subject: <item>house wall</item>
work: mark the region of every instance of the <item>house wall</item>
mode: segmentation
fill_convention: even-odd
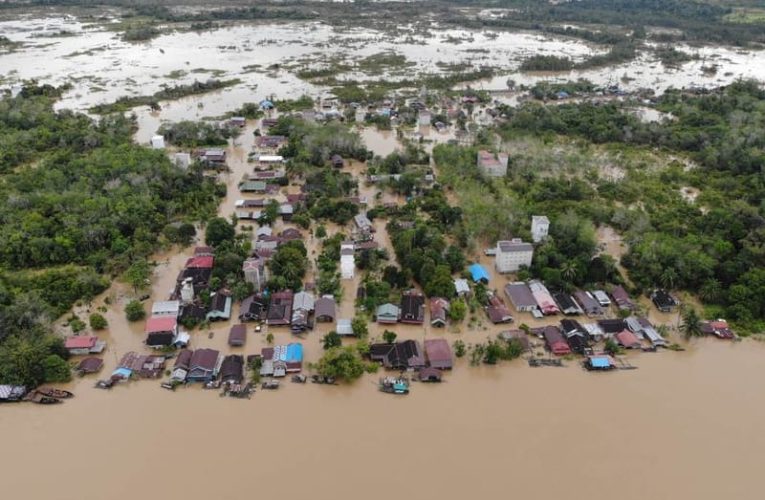
[[[533,256],[533,251],[511,252],[502,252],[498,249],[496,254],[495,265],[497,272],[502,273],[516,272],[523,266],[529,267],[531,264]]]

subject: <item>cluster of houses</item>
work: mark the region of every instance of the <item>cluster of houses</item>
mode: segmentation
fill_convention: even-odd
[[[453,355],[448,341],[442,338],[426,339],[422,346],[418,340],[406,340],[390,343],[375,343],[370,346],[369,356],[372,361],[378,362],[387,369],[396,370],[411,370],[420,371],[421,377],[423,376],[423,370],[432,369],[424,374],[429,377],[434,376],[440,380],[440,375],[432,370],[450,370],[453,366]]]
[[[260,376],[284,377],[289,373],[297,373],[302,370],[303,356],[303,346],[299,343],[290,343],[285,345],[277,345],[273,347],[266,347],[261,350],[261,361]]]

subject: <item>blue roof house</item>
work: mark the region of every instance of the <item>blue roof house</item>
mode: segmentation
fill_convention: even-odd
[[[488,273],[484,267],[477,263],[473,263],[469,268],[473,281],[477,283],[481,282],[485,284],[488,284],[490,277]]]

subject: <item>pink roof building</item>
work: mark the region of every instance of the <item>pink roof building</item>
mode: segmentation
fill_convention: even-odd
[[[214,262],[214,257],[210,256],[200,255],[188,259],[185,266],[187,268],[201,268],[212,269]]]
[[[177,325],[177,318],[170,316],[153,316],[147,320],[145,327],[145,333],[171,332],[175,332]]]
[[[65,343],[65,348],[69,350],[76,349],[89,349],[94,348],[99,337],[93,336],[74,336],[66,338]]]
[[[622,346],[629,349],[634,348],[640,348],[641,344],[639,340],[634,333],[626,329],[614,335],[617,342]]]

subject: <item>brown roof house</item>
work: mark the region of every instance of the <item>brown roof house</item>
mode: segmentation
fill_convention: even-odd
[[[293,293],[290,289],[272,294],[268,310],[267,319],[266,321],[268,325],[281,326],[286,326],[290,324],[292,313]]]
[[[331,296],[323,296],[315,301],[314,308],[315,320],[318,322],[332,322],[336,320],[336,304],[335,299]]]
[[[431,325],[435,327],[445,327],[447,323],[447,320],[450,304],[447,299],[439,297],[430,298]]]
[[[221,360],[219,351],[205,348],[194,351],[189,364],[189,371],[186,379],[191,382],[207,382],[212,380],[217,377],[220,368]]]
[[[424,320],[424,295],[414,290],[410,290],[402,293],[400,321],[403,323],[418,324],[422,324]]]
[[[392,344],[380,343],[370,345],[369,357],[373,361],[381,362],[385,368],[400,370],[411,368],[415,369],[425,367],[425,358],[419,343],[414,340],[405,340],[407,341],[397,342]]]
[[[426,339],[424,342],[424,347],[427,360],[430,367],[441,369],[451,369],[453,365],[453,360],[451,348],[446,340],[442,338],[436,338],[434,339]]]
[[[246,325],[242,324],[235,324],[230,329],[228,340],[228,345],[236,347],[240,347],[245,345],[247,336],[247,332]]]

